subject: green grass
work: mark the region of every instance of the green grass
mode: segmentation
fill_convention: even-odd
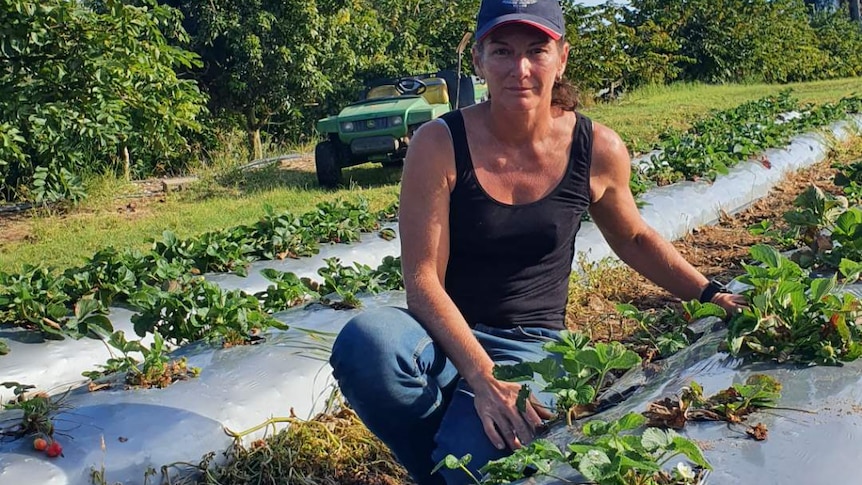
[[[628,94],[618,102],[593,106],[583,111],[588,116],[616,130],[626,142],[632,151],[647,151],[657,140],[658,135],[668,127],[685,129],[695,120],[702,117],[711,110],[721,110],[731,108],[745,102],[761,98],[791,87],[794,96],[802,102],[819,104],[837,101],[841,98],[853,94],[862,94],[862,78],[845,79],[781,85],[755,84],[745,85],[734,84],[722,85],[686,84],[682,83],[665,86],[650,86]]]
[[[317,188],[314,172],[307,170],[276,170],[272,168],[241,174],[229,172],[230,157],[223,156],[217,165],[201,171],[203,181],[194,189],[168,195],[163,203],[152,201],[144,204],[134,199],[116,199],[115,195],[129,195],[133,187],[107,175],[90,180],[92,196],[88,201],[68,214],[39,214],[11,227],[29,234],[28,239],[0,243],[0,270],[13,271],[25,264],[42,263],[62,268],[79,264],[99,249],[107,246],[147,248],[149,240],[159,236],[165,230],[172,230],[182,237],[253,222],[261,215],[264,204],[298,213],[310,210],[319,202],[340,198],[353,200],[361,196],[369,200],[373,208],[379,209],[396,199],[400,170],[369,164],[345,170],[345,179],[349,188],[337,191],[324,191]],[[643,151],[650,147],[667,127],[684,128],[713,109],[726,109],[791,87],[802,102],[824,103],[862,90],[860,78],[786,85],[722,85],[682,84],[646,88],[630,93],[618,102],[592,106],[584,110],[585,114],[617,130],[633,151]],[[136,210],[130,213],[123,209],[128,201],[137,204]],[[234,147],[234,153],[242,151]]]

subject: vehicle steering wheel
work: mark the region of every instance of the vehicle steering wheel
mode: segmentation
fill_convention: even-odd
[[[395,84],[395,88],[401,95],[420,95],[427,90],[427,85],[422,81],[418,79],[410,77],[404,77],[397,80]]]

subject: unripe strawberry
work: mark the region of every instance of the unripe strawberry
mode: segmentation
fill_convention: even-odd
[[[35,450],[40,451],[44,451],[47,449],[48,445],[47,441],[45,439],[41,438],[36,438],[33,442],[33,446]]]

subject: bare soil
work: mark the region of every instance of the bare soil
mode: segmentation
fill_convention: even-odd
[[[24,241],[31,241],[34,237],[27,216],[22,214],[14,214],[0,217],[0,247],[8,243]]]

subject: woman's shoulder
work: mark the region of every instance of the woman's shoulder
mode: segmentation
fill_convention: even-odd
[[[449,179],[454,177],[454,144],[450,128],[443,119],[437,118],[420,126],[410,139],[405,161],[405,168],[410,167],[410,172],[421,173],[421,177],[442,176]]]
[[[618,158],[622,155],[628,157],[628,151],[624,142],[617,132],[604,124],[592,120],[593,150],[593,157],[598,156],[602,158]]]

